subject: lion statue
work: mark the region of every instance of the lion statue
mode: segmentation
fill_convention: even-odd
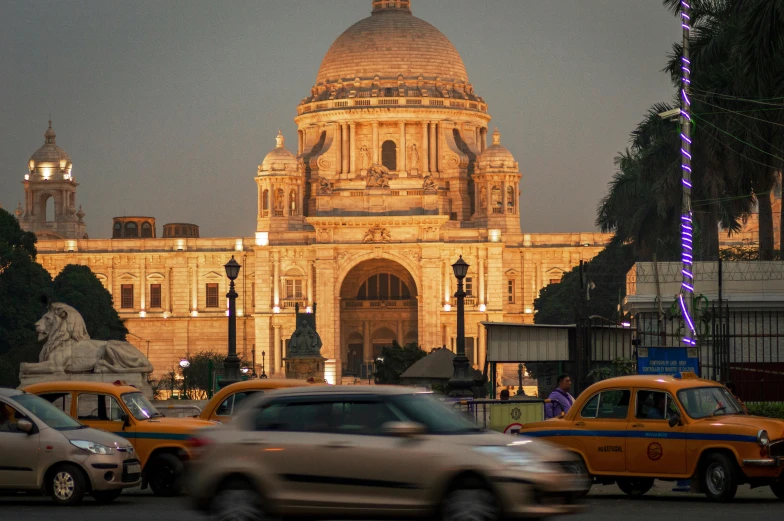
[[[108,373],[151,373],[153,368],[148,359],[134,346],[128,342],[113,340],[109,341],[91,340],[82,317],[76,309],[63,303],[52,303],[47,306],[47,312],[35,325],[39,341],[46,341],[39,355],[39,363],[21,363],[20,374]]]

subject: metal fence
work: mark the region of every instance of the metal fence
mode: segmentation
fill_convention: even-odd
[[[730,309],[726,306],[712,305],[701,308],[697,306],[696,320],[701,376],[723,382],[733,381],[737,394],[742,400],[759,402],[784,401],[784,309],[764,310],[748,310]],[[683,331],[683,324],[679,315],[669,311],[660,315],[656,313],[639,313],[636,317],[636,345],[641,346],[679,346]]]

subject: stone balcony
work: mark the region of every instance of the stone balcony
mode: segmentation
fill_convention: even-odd
[[[425,106],[471,110],[487,114],[487,104],[483,102],[443,98],[411,97],[366,97],[362,98],[329,100],[304,103],[298,106],[298,115],[314,112],[344,108],[382,106],[380,107],[401,106],[416,107]]]

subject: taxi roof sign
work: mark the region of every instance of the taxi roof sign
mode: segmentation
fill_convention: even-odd
[[[680,372],[673,375],[673,378],[678,379],[699,379],[698,375],[696,373],[692,372],[688,372],[684,371],[685,372]]]

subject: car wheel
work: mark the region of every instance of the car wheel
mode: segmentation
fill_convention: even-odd
[[[465,482],[450,490],[443,502],[442,509],[442,521],[498,521],[501,517],[501,511],[496,496],[482,484],[478,482]]]
[[[732,500],[737,492],[738,482],[738,471],[735,463],[731,458],[724,454],[715,453],[708,455],[703,465],[702,482],[702,488],[708,498],[713,501],[718,502],[727,502]]]
[[[784,479],[781,478],[777,481],[771,482],[770,486],[771,490],[774,494],[779,500],[784,500]]]
[[[173,454],[164,453],[156,456],[146,464],[146,477],[150,487],[155,494],[164,497],[172,497],[180,495],[183,490],[183,480],[184,466],[181,460]]]
[[[262,496],[255,490],[251,484],[243,480],[232,480],[221,487],[211,503],[211,521],[261,521],[266,518],[263,506]]]
[[[567,467],[567,471],[579,477],[584,477],[586,481],[586,488],[574,494],[575,499],[581,499],[587,496],[591,489],[593,484],[593,477],[590,475],[582,457],[578,455],[578,460],[573,462],[573,464]]]
[[[623,479],[618,479],[616,482],[619,488],[626,494],[631,497],[640,497],[647,493],[654,485],[654,480],[646,478],[637,478],[629,479],[625,478]]]
[[[101,504],[108,504],[119,498],[122,492],[122,489],[112,489],[110,490],[96,491],[92,491],[91,495],[95,501]]]
[[[62,464],[55,468],[50,475],[48,486],[51,496],[55,503],[62,506],[70,506],[78,504],[81,502],[86,492],[86,481],[82,470],[74,465],[70,464]]]

